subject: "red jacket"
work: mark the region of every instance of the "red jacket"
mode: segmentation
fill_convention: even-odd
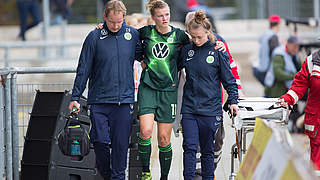
[[[229,60],[232,72],[232,73],[234,76],[236,80],[237,86],[238,84],[238,89],[241,90],[242,90],[242,88],[239,73],[238,75],[237,65],[235,61],[231,55],[231,54],[228,47],[227,43],[224,41],[222,41],[224,44],[226,48],[226,50],[229,56]]]
[[[223,37],[216,33],[213,34],[216,36],[217,40],[223,42],[226,48],[226,50],[229,56],[230,68],[231,66],[232,73],[234,76],[236,80],[237,86],[238,84],[238,89],[241,90],[242,90],[242,88],[239,73],[238,75],[237,65],[230,52],[228,46],[226,42],[223,38]]]
[[[308,95],[307,104],[305,110],[305,132],[309,137],[314,138],[316,137],[320,123],[320,66],[313,65],[312,60],[312,55],[308,56],[303,64],[301,69],[295,76],[291,87],[285,95],[281,96],[289,105],[295,104],[306,93],[308,89],[310,90]]]

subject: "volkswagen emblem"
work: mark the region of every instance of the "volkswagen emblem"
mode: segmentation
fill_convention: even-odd
[[[160,59],[166,59],[164,58],[168,57],[169,53],[170,53],[170,49],[169,49],[168,45],[163,42],[160,42],[156,44],[152,47],[152,53],[155,58]]]

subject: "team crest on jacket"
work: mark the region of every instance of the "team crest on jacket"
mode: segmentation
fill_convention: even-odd
[[[210,64],[214,62],[214,57],[212,56],[207,56],[206,61],[206,62]]]
[[[105,29],[101,29],[101,35],[104,36],[108,35],[108,33]]]
[[[132,36],[131,33],[127,32],[124,34],[124,38],[127,40],[131,40]]]
[[[195,56],[194,55],[194,50],[189,50],[188,52],[188,56],[191,57]]]

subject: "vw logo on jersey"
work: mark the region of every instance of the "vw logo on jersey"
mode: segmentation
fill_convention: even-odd
[[[127,32],[124,34],[124,38],[127,40],[131,40],[132,36],[131,33]]]
[[[194,50],[189,50],[188,52],[188,56],[191,57],[195,56],[194,55]]]
[[[214,62],[214,57],[212,56],[207,56],[206,61],[206,62],[210,64]]]
[[[155,44],[152,48],[152,53],[154,57],[160,59],[164,59],[169,55],[170,51],[169,47],[168,46],[168,45],[163,42],[159,42]]]

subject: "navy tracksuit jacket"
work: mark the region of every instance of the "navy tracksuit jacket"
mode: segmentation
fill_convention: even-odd
[[[71,101],[78,101],[84,90],[89,79],[88,98],[88,104],[90,104],[90,112],[92,127],[90,134],[91,141],[93,142],[96,156],[96,165],[100,174],[106,179],[125,179],[125,173],[129,140],[131,131],[134,96],[133,65],[135,59],[139,59],[142,54],[142,49],[138,31],[124,23],[121,28],[117,33],[110,32],[105,23],[103,29],[96,29],[90,32],[83,45],[78,65],[77,72],[72,93]],[[110,155],[110,143],[112,146],[112,151]]]
[[[200,141],[201,162],[202,178],[205,180],[213,179],[214,175],[214,137],[217,129],[222,120],[222,109],[221,88],[220,83],[222,83],[228,94],[228,101],[232,104],[237,104],[238,94],[238,87],[231,70],[227,54],[216,50],[214,50],[215,44],[208,41],[200,47],[198,47],[192,43],[184,46],[181,52],[178,64],[180,68],[184,67],[186,71],[186,82],[184,88],[182,107],[181,111],[182,115],[183,140],[184,158],[184,169],[183,173],[186,180],[191,180],[194,178],[196,167],[196,153],[198,148],[198,144]]]

